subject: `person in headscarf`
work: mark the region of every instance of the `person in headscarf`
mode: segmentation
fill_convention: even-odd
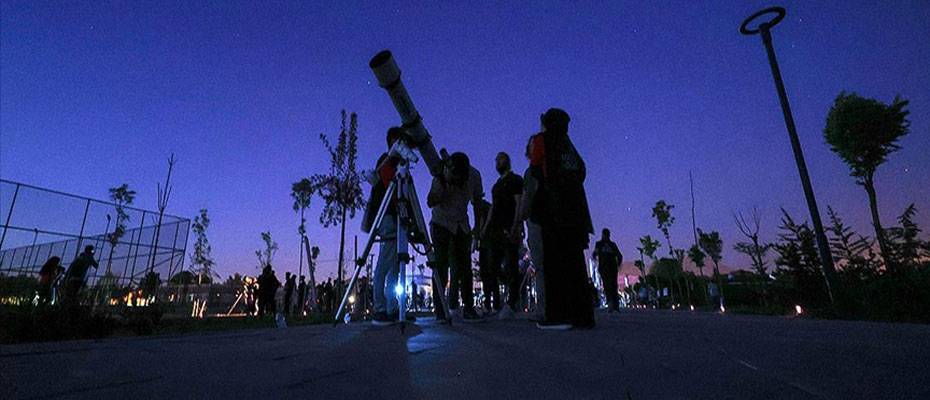
[[[530,164],[539,186],[533,206],[535,212],[539,217],[545,251],[546,287],[545,319],[537,324],[542,329],[564,330],[573,328],[592,328],[595,324],[591,295],[588,289],[584,250],[588,247],[589,235],[593,234],[593,227],[583,183],[586,177],[586,167],[568,135],[569,116],[564,110],[553,108],[541,115],[541,133],[534,136]]]

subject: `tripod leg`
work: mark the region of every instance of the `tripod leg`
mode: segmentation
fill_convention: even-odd
[[[346,291],[343,295],[340,305],[335,315],[334,322],[333,321],[334,326],[338,324],[340,320],[340,317],[347,303],[347,301],[351,291],[355,284],[359,275],[362,266],[357,264],[355,268],[354,272],[348,286],[347,285]]]
[[[422,232],[425,246],[427,253],[428,264],[435,265],[436,260],[428,228],[426,225],[418,199],[415,187],[411,180],[409,184],[405,185],[405,190],[409,195],[414,200],[410,202],[413,214],[418,230]],[[446,320],[450,325],[452,320],[448,300],[448,291],[434,272],[432,275],[433,284],[439,289],[440,299],[433,299],[434,307],[442,306]],[[438,300],[439,304],[435,304]]]
[[[397,285],[401,290],[396,294],[398,297],[399,321],[402,334],[405,330],[406,316],[406,267],[410,257],[408,250],[407,233],[406,227],[403,224],[403,212],[398,212],[397,239],[398,269],[399,280]]]
[[[337,325],[347,302],[349,294],[357,279],[365,259],[367,259],[376,240],[378,234],[388,206],[396,189],[396,184],[392,181],[388,187],[384,197],[379,207],[378,212],[362,254],[359,259],[355,260],[356,266],[351,280],[343,296],[339,307],[334,317],[333,326]]]

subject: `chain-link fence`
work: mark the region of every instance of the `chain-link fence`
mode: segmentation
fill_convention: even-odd
[[[190,223],[189,219],[127,206],[119,207],[114,203],[56,191],[7,180],[0,179],[0,210],[3,223],[0,235],[0,274],[8,277],[37,275],[44,264],[52,257],[58,257],[66,268],[87,245],[94,245],[99,268],[89,270],[87,284],[91,286],[104,282],[121,287],[137,287],[148,272],[155,272],[163,283],[183,270]]]

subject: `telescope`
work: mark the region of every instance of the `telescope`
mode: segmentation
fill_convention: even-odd
[[[422,119],[411,100],[408,93],[401,80],[401,72],[389,50],[383,50],[375,55],[369,62],[369,66],[372,70],[380,86],[387,91],[402,121],[402,126],[408,133],[409,145],[419,151],[432,176],[441,176],[443,164],[431,139],[431,135],[423,124]]]

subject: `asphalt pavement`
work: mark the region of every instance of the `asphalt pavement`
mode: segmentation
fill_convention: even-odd
[[[177,336],[145,337],[0,346],[0,399],[94,398],[101,399],[275,398],[334,399],[384,398],[389,399],[523,399],[527,398],[680,399],[930,399],[930,326],[670,311],[626,310],[618,314],[599,313],[596,329],[560,332],[541,331],[526,320],[489,321],[476,324],[439,325],[425,317],[401,333],[398,326],[379,328],[364,323],[211,333]]]

